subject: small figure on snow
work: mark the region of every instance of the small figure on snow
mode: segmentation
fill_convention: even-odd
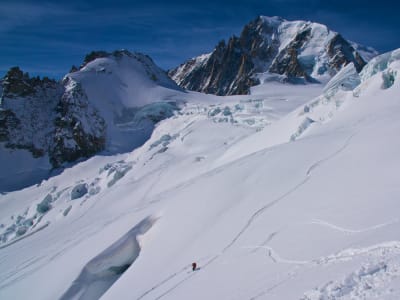
[[[195,271],[196,271],[197,267],[197,266],[196,262],[193,262],[192,265],[192,270]]]

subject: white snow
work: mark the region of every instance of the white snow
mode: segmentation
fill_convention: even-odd
[[[396,299],[400,297],[399,183],[397,174],[400,167],[398,133],[400,129],[400,86],[398,75],[400,65],[395,51],[370,62],[356,87],[358,80],[350,66],[338,74],[323,91],[321,85],[293,86],[275,83],[253,88],[250,96],[218,97],[196,93],[176,93],[169,99],[186,101],[180,112],[159,123],[148,141],[134,151],[125,154],[95,157],[74,166],[36,186],[0,196],[0,235],[32,218],[32,224],[20,238],[8,237],[0,250],[0,299],[57,299],[61,297],[81,299],[144,299]],[[71,200],[71,190],[78,184],[86,184],[89,192],[77,199]],[[36,207],[50,194],[51,210],[37,215]],[[137,224],[153,215],[145,230],[138,230]],[[200,269],[193,273],[191,265],[195,261]]]

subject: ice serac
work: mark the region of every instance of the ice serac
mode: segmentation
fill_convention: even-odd
[[[388,71],[391,69],[390,64],[400,60],[400,49],[395,49],[397,50],[380,55],[372,59],[368,64],[362,71],[360,74],[361,79],[363,82],[367,80],[376,74],[383,71]]]
[[[13,175],[0,173],[0,191],[18,188],[35,183],[32,179],[39,181],[49,175],[50,169],[62,167],[77,160],[87,158],[101,151],[109,153],[120,153],[129,151],[143,144],[150,136],[155,124],[165,118],[173,115],[178,106],[176,102],[167,100],[172,96],[181,93],[181,89],[170,79],[166,73],[155,65],[151,58],[143,54],[121,50],[110,53],[99,51],[88,54],[80,68],[74,68],[60,82],[46,78],[31,77],[17,67],[11,68],[1,82],[0,123],[0,162],[5,165],[14,160],[13,170],[20,175],[17,183],[12,181]]]
[[[263,82],[266,78],[297,83],[327,81],[345,66],[352,62],[358,73],[370,58],[377,54],[374,49],[361,46],[346,40],[342,35],[331,30],[324,25],[305,21],[287,21],[279,17],[267,17],[261,16],[244,26],[239,37],[233,36],[227,41],[221,41],[211,53],[194,58],[168,73],[181,87],[191,90],[220,95],[248,94],[251,87]]]
[[[345,67],[340,70],[326,85],[324,89],[324,94],[332,94],[336,93],[336,91],[340,89],[348,91],[352,90],[358,86],[361,82],[360,76],[352,62]]]

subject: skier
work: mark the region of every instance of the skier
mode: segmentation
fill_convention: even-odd
[[[193,262],[192,265],[192,270],[195,271],[197,267],[197,266],[196,262]]]

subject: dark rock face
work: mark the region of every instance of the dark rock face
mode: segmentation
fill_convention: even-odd
[[[297,34],[293,41],[289,43],[289,44],[284,50],[279,53],[268,70],[272,73],[276,73],[281,75],[285,75],[289,78],[304,78],[308,80],[310,79],[305,69],[300,63],[298,59],[298,50],[304,46],[305,42],[309,40],[311,34],[311,30],[312,29],[308,28]]]
[[[185,89],[221,95],[245,94],[249,93],[251,87],[259,83],[256,74],[265,72],[281,75],[282,80],[295,82],[299,80],[313,82],[317,80],[312,77],[317,64],[324,62],[318,71],[318,75],[328,74],[332,76],[348,63],[353,62],[359,72],[366,63],[361,56],[341,35],[333,33],[323,25],[307,22],[289,22],[277,17],[272,18],[258,17],[243,28],[240,37],[231,37],[227,42],[221,41],[209,55],[192,59],[169,72],[170,77]],[[307,47],[311,49],[316,46],[324,50],[312,57],[300,58],[301,54]],[[323,38],[315,38],[314,34],[320,34]]]
[[[33,94],[35,91],[32,85],[31,80],[26,72],[25,74],[17,67],[12,67],[7,73],[4,79],[3,84],[3,93],[9,96],[9,97],[26,96]]]
[[[340,34],[336,34],[330,41],[327,47],[327,52],[330,58],[329,65],[330,63],[330,67],[337,71],[339,71],[342,67],[346,65],[350,62],[353,62],[357,72],[360,72],[366,63],[362,58],[358,52],[351,46],[349,42],[344,39]]]
[[[66,162],[71,162],[82,157],[88,157],[105,148],[105,122],[90,105],[82,88],[78,85],[71,89],[67,87],[69,82],[60,83],[47,78],[31,77],[26,73],[22,72],[17,66],[9,70],[2,82],[2,92],[0,106],[0,142],[8,149],[24,149],[30,151],[33,157],[41,157],[47,154],[51,163],[55,168]]]
[[[61,165],[65,162],[72,162],[82,157],[87,158],[104,149],[106,141],[106,125],[104,120],[95,108],[90,105],[89,101],[80,84],[75,82],[71,82],[71,79],[67,77],[64,84],[69,85],[60,100],[56,108],[57,114],[54,122],[55,128],[52,146],[49,150],[50,160],[53,166],[57,167]]]
[[[0,110],[0,142],[7,142],[9,139],[9,129],[12,128],[16,128],[20,125],[20,121],[16,118],[15,114],[10,110]]]
[[[62,87],[56,82],[47,78],[40,79],[39,77],[30,78],[28,73],[24,73],[17,67],[13,67],[7,73],[3,80],[3,86],[0,104],[0,142],[4,142],[5,147],[12,149],[25,149],[31,152],[34,158],[42,156],[46,153],[48,145],[49,131],[52,127],[52,112],[62,92]]]
[[[278,43],[277,39],[272,39],[270,43],[265,43],[263,36],[273,34],[275,29],[267,24],[257,19],[244,27],[240,37],[231,37],[228,42],[222,41],[218,44],[205,63],[197,67],[192,68],[197,61],[193,59],[179,68],[170,71],[169,74],[181,87],[192,90],[219,95],[246,94],[249,92],[249,88],[259,83],[259,81],[251,76],[256,72],[263,72],[265,68],[257,64],[257,60],[270,60],[277,52],[276,47]],[[179,80],[181,76],[182,80]]]
[[[247,85],[254,85],[255,83],[252,78],[250,78],[249,73],[254,66],[248,54],[242,52],[240,42],[237,37],[232,37],[226,45],[223,40],[219,43],[204,68],[194,70],[191,76],[185,78],[181,84],[181,86],[188,87],[191,89],[207,93],[220,95],[231,94],[236,94],[247,93]],[[208,74],[208,76],[204,76],[204,74]]]
[[[33,95],[37,92],[37,88],[45,88],[50,87],[56,83],[55,81],[45,77],[42,80],[38,77],[29,77],[29,74],[21,71],[19,67],[12,67],[5,76],[3,80],[3,97],[7,97],[11,98],[22,97]]]

